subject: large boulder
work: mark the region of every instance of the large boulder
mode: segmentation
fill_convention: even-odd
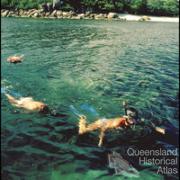
[[[54,10],[51,14],[50,16],[53,17],[57,17],[57,10]]]
[[[78,14],[77,17],[80,19],[84,19],[85,18],[85,14],[83,12],[82,14]]]
[[[119,17],[118,14],[119,13],[112,12],[108,13],[107,19],[108,17],[108,19],[117,18]]]
[[[28,13],[28,17],[30,17],[34,16],[35,13],[37,16],[38,10],[34,9],[31,10],[29,10]]]
[[[57,10],[56,14],[58,18],[59,17],[62,17],[63,16],[63,12],[61,10]]]
[[[9,10],[6,10],[2,12],[1,15],[2,17],[6,17],[9,13]]]
[[[14,16],[14,12],[13,11],[9,11],[8,15],[6,16],[9,17],[13,17]]]
[[[50,16],[50,12],[46,12],[44,15],[44,17],[49,17]]]
[[[95,19],[105,19],[106,17],[106,15],[101,13],[102,14],[99,14],[95,15]]]
[[[34,18],[39,17],[40,17],[40,16],[39,12],[35,12],[33,15],[33,17],[36,17]]]
[[[63,18],[68,18],[72,17],[71,12],[63,12],[62,15],[63,13]]]
[[[89,18],[94,19],[96,15],[97,14],[91,13],[89,16]]]
[[[71,18],[73,16],[77,16],[76,12],[72,11],[69,11]]]
[[[1,9],[1,13],[5,12],[6,10],[5,9]]]
[[[26,11],[28,10],[24,11],[22,16],[28,16],[28,11]]]
[[[23,16],[24,12],[24,10],[20,9],[19,12],[19,16]]]

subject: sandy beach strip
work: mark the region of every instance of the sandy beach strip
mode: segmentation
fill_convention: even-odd
[[[124,18],[128,21],[140,21],[138,20],[144,16],[146,16],[150,18],[151,19],[146,21],[155,22],[177,22],[178,24],[179,20],[179,17],[165,17],[161,16],[163,17],[156,16],[152,16],[142,15],[143,16],[139,15],[123,14],[119,14],[119,18]]]

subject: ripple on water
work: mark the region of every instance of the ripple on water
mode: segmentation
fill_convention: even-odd
[[[72,178],[77,177],[82,178],[119,179],[112,175],[113,170],[107,167],[107,154],[112,151],[121,152],[127,146],[133,145],[137,148],[157,148],[157,144],[151,139],[142,138],[143,143],[123,141],[123,133],[107,133],[107,139],[103,148],[97,148],[98,132],[78,136],[77,117],[70,111],[69,106],[73,105],[81,112],[81,105],[86,104],[91,105],[96,110],[100,117],[111,117],[123,114],[122,101],[126,99],[133,105],[137,107],[145,119],[165,122],[170,121],[174,126],[178,127],[178,102],[179,84],[178,79],[179,75],[178,68],[178,23],[138,23],[129,22],[123,23],[115,21],[91,21],[53,20],[2,18],[2,25],[2,76],[1,85],[25,96],[31,96],[37,100],[43,101],[52,107],[69,115],[65,118],[60,118],[30,113],[11,107],[2,93],[2,156],[3,168],[3,179],[17,179],[21,177],[48,179]],[[144,167],[139,167],[138,163],[135,158],[127,159],[140,171],[141,179],[158,179],[163,178]],[[7,63],[6,58],[13,54],[25,54],[25,59],[22,64],[16,65]],[[87,114],[91,123],[94,119],[92,113],[82,111]]]

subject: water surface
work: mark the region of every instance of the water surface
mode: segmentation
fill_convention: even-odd
[[[127,22],[82,20],[58,20],[7,18],[2,18],[1,41],[1,62],[2,66],[1,85],[24,96],[30,96],[37,100],[42,101],[58,111],[67,114],[68,118],[60,118],[28,112],[13,108],[2,93],[2,118],[1,122],[2,138],[2,165],[3,179],[50,179],[54,180],[63,178],[68,179],[124,179],[123,176],[112,176],[114,171],[108,167],[107,154],[112,151],[121,152],[122,148],[126,148],[132,145],[138,148],[146,147],[146,149],[161,147],[165,146],[157,141],[134,144],[129,141],[118,144],[111,143],[114,137],[118,140],[118,136],[108,133],[104,148],[97,148],[97,132],[79,137],[77,128],[78,118],[71,112],[70,105],[74,106],[79,112],[87,115],[91,123],[96,115],[89,111],[81,109],[82,105],[92,106],[100,117],[114,117],[123,114],[122,101],[127,100],[139,109],[142,116],[148,120],[170,121],[174,126],[178,128],[178,112],[179,80],[178,61],[179,57],[178,46],[178,23]],[[140,167],[135,159],[124,157],[140,171],[141,178],[162,179],[164,176],[156,175],[154,168]],[[24,61],[20,64],[10,64],[6,61],[7,57],[16,54],[24,54]]]

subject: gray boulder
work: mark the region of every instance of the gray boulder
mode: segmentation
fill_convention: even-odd
[[[57,17],[57,10],[54,10],[51,14],[52,17]]]
[[[13,17],[14,16],[14,12],[13,11],[9,11],[8,15],[6,16],[9,17]]]
[[[56,12],[57,17],[62,17],[63,16],[63,12],[59,10]]]
[[[84,19],[85,18],[85,14],[83,13],[79,14],[76,16],[80,19]]]
[[[40,16],[39,12],[35,12],[33,15],[33,17],[36,17],[34,18],[39,17],[40,17]]]
[[[101,13],[102,14],[99,14],[95,15],[95,19],[102,19],[106,18],[106,15]]]

